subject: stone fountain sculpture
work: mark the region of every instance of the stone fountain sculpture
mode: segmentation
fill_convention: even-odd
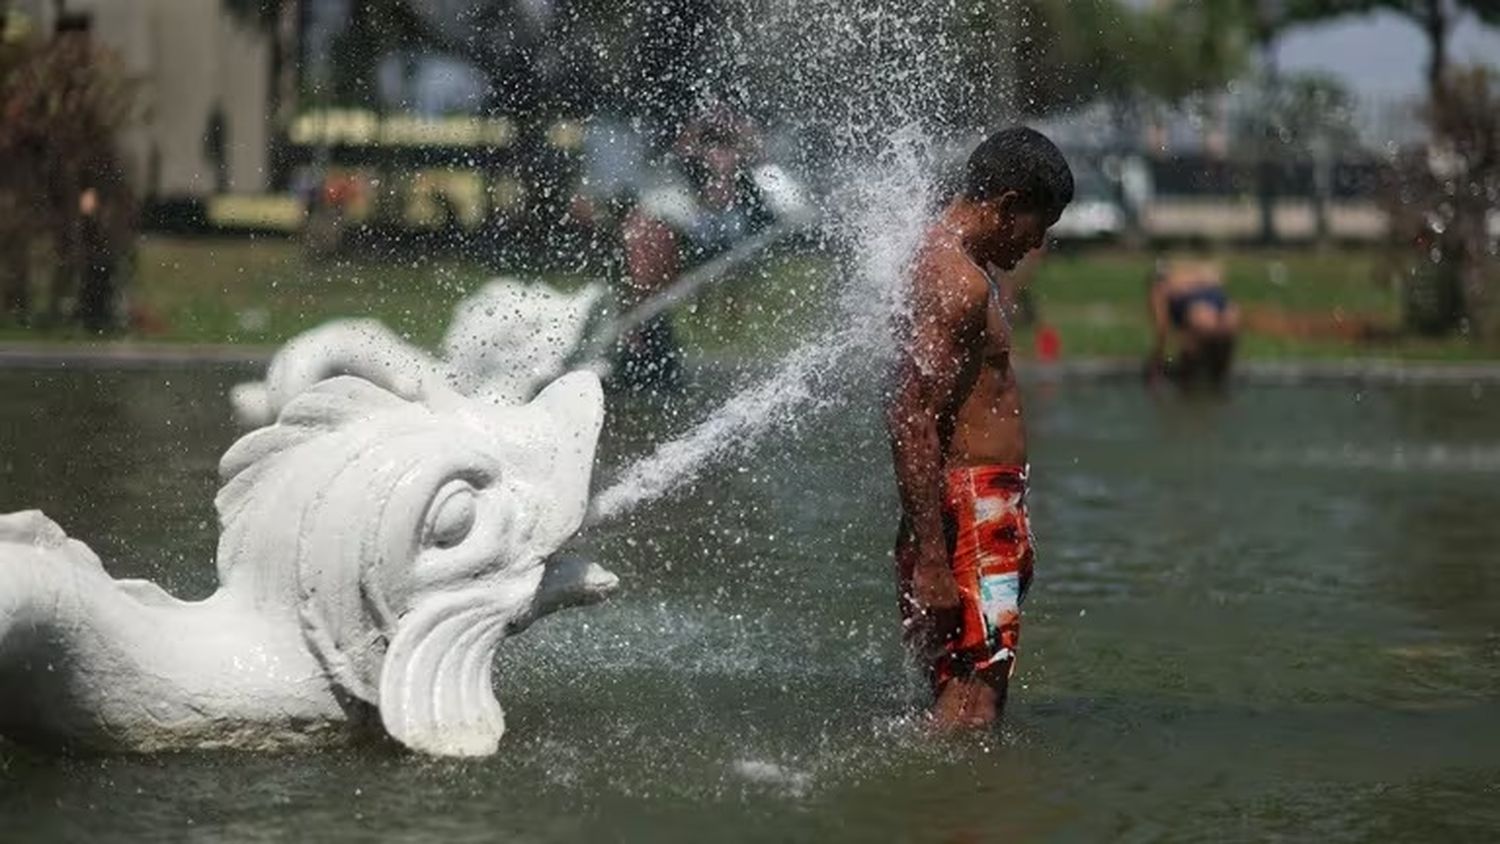
[[[265,380],[237,385],[230,393],[236,419],[244,426],[267,425],[289,400],[317,382],[336,375],[356,375],[412,399],[422,394],[428,384],[442,384],[464,395],[487,397],[510,405],[527,401],[539,387],[562,372],[569,357],[579,345],[590,316],[605,290],[602,284],[592,284],[571,292],[560,292],[545,284],[502,278],[489,283],[459,304],[436,356],[402,339],[379,321],[371,319],[336,319],[289,340],[272,358]]]
[[[557,379],[526,406],[505,406],[424,381],[417,399],[350,375],[322,381],[285,402],[275,423],[240,438],[220,460],[218,590],[204,601],[180,601],[150,581],[112,579],[94,553],[36,510],[0,516],[0,735],[27,742],[97,749],[146,751],[191,747],[273,748],[343,739],[377,728],[413,750],[440,755],[493,754],[505,726],[492,686],[492,666],[498,644],[544,614],[600,599],[616,587],[616,577],[598,566],[556,556],[584,517],[604,401],[596,375],[577,371]]]

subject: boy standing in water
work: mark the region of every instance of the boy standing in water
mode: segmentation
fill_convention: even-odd
[[[999,717],[1014,666],[1020,621],[1019,606],[1031,578],[1033,555],[1025,502],[1027,456],[1020,397],[1012,365],[1010,329],[998,285],[987,271],[987,264],[1009,271],[1038,246],[1074,195],[1072,172],[1057,147],[1038,131],[1012,127],[982,141],[969,158],[962,192],[942,209],[925,234],[914,261],[910,292],[910,319],[902,338],[895,383],[886,411],[903,514],[896,547],[901,609],[908,642],[926,666],[936,699],[931,716],[939,727],[988,725]]]

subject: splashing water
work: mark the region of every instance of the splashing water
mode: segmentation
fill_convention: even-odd
[[[886,150],[834,195],[833,207],[849,211],[833,217],[833,236],[852,245],[855,258],[840,298],[838,328],[806,341],[789,354],[771,376],[740,391],[685,434],[658,447],[655,452],[623,470],[613,484],[598,495],[592,506],[591,519],[597,521],[613,518],[695,479],[712,461],[745,452],[775,427],[841,403],[838,380],[852,365],[878,363],[888,358],[891,348],[890,327],[904,305],[907,269],[919,242],[935,192],[932,137],[916,124],[908,124],[892,134]]]
[[[843,281],[834,326],[798,345],[768,377],[739,391],[689,430],[623,470],[592,504],[591,521],[614,518],[696,479],[712,462],[746,453],[770,431],[840,405],[851,398],[838,388],[857,367],[881,366],[892,353],[891,327],[905,305],[907,271],[937,197],[941,125],[961,100],[974,98],[956,69],[954,6],[945,0],[917,0],[851,4],[843,0],[762,0],[748,17],[756,21],[755,34],[737,33],[728,42],[745,74],[743,95],[770,105],[808,134],[822,139],[821,157],[832,162],[833,182],[824,216],[828,233],[849,257],[837,269]]]

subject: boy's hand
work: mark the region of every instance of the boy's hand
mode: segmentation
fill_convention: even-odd
[[[948,643],[960,633],[962,611],[960,591],[944,553],[922,558],[914,568],[905,598],[910,609],[907,636],[929,658],[943,652]]]
[[[956,609],[961,602],[957,584],[945,555],[934,557],[925,556],[919,560],[913,571],[909,599],[916,613]]]

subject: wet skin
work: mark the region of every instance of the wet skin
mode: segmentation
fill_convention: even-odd
[[[1044,241],[1045,231],[1057,218],[1021,209],[1013,192],[990,201],[975,202],[960,198],[947,206],[925,236],[912,270],[910,330],[903,340],[894,389],[886,411],[903,511],[896,552],[902,611],[909,642],[925,665],[958,633],[961,615],[959,592],[950,567],[950,550],[942,507],[947,470],[974,465],[1026,465],[1026,445],[1021,403],[1011,359],[1011,337],[1008,323],[981,267],[988,262],[1009,272]],[[949,680],[937,691],[932,720],[940,728],[986,725],[997,719],[1005,701],[1009,665],[1002,662],[988,671]]]

